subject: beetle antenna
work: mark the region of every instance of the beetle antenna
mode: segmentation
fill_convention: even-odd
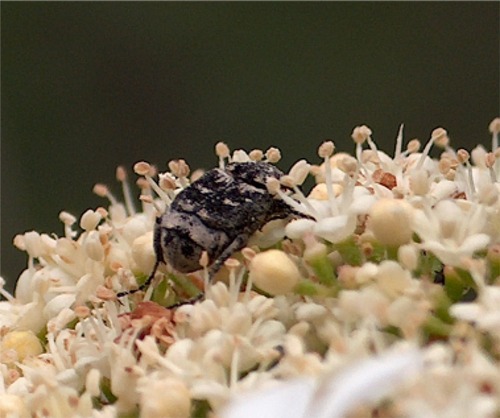
[[[149,287],[154,278],[159,265],[161,261],[160,259],[157,259],[154,266],[152,271],[146,281],[137,288],[132,290],[126,291],[121,292],[117,293],[117,297],[119,298],[124,296],[133,294],[139,291],[141,291]]]
[[[152,272],[145,282],[137,288],[132,290],[117,293],[117,297],[120,298],[127,295],[130,295],[143,290],[150,286],[151,283],[154,278],[159,265],[161,261],[158,259],[155,263]],[[184,301],[177,302],[172,305],[166,307],[169,309],[173,309],[187,304],[193,304],[198,301],[204,298],[205,292],[201,292],[195,296]]]
[[[205,292],[201,292],[195,296],[183,301],[180,301],[168,306],[165,307],[168,309],[174,309],[184,305],[191,304],[193,304],[201,300],[202,300],[205,295]]]

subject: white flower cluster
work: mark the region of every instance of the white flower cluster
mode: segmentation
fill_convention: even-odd
[[[246,248],[227,261],[213,283],[208,283],[207,269],[185,276],[162,265],[149,289],[117,299],[116,293],[136,287],[150,275],[156,260],[153,248],[154,217],[201,173],[191,171],[183,160],[170,161],[168,172],[160,174],[146,162],[135,164],[142,204],[141,212],[135,209],[125,171],[120,167],[116,174],[123,187],[123,205],[101,184],[93,190],[110,201],[110,207],[86,211],[79,220],[64,211],[59,215],[65,229],[62,238],[33,231],[15,237],[14,244],[29,255],[27,268],[19,277],[14,296],[5,291],[0,278],[0,390],[0,416],[8,418],[38,416],[61,417],[202,417],[214,415],[225,417],[359,417],[363,416],[410,417],[494,417],[500,414],[500,154],[498,145],[500,117],[489,125],[493,136],[491,152],[479,146],[470,152],[451,149],[446,130],[436,128],[422,151],[415,138],[403,150],[403,128],[399,131],[393,158],[376,148],[370,128],[361,125],[353,130],[354,156],[336,152],[331,140],[319,146],[319,166],[300,159],[282,179],[269,182],[268,191],[312,218],[271,222],[255,235]],[[215,147],[221,169],[227,161],[265,160],[273,164],[281,159],[279,149],[232,152],[221,142]],[[204,286],[205,300],[168,309],[174,302]],[[299,188],[310,173],[317,183],[306,197]],[[428,156],[433,145],[444,149],[438,160]]]

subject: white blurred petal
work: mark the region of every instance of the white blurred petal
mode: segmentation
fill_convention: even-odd
[[[311,401],[311,407],[308,412],[308,416],[314,416],[320,418],[341,418],[356,405],[365,402],[373,402],[385,396],[403,382],[408,376],[422,368],[423,362],[422,352],[414,349],[403,352],[389,352],[379,357],[365,360],[337,376],[332,376],[317,389],[315,396]]]
[[[74,294],[60,294],[51,299],[45,306],[43,310],[44,318],[48,319],[56,317],[59,312],[66,308],[68,308],[74,303],[76,298]]]
[[[35,231],[29,231],[24,234],[25,245],[26,247],[26,252],[32,257],[39,257],[42,252],[41,239],[39,233]]]
[[[251,160],[249,156],[245,151],[240,149],[241,150],[236,150],[233,152],[232,161],[235,162],[239,163],[243,162],[247,162],[251,161]]]
[[[490,238],[487,234],[476,234],[465,238],[465,239],[460,247],[460,250],[469,254],[471,254],[479,250],[485,248],[489,244]]]
[[[248,417],[271,418],[304,418],[308,417],[323,418],[342,418],[354,407],[364,402],[379,400],[393,390],[413,373],[422,368],[423,359],[422,352],[413,349],[402,352],[389,352],[377,358],[367,359],[337,375],[331,374],[321,381],[305,378],[284,383],[274,388],[270,388],[235,398],[221,413],[221,418],[244,418]]]
[[[440,182],[432,184],[431,189],[430,195],[438,201],[450,197],[453,193],[457,191],[457,185],[455,182],[448,180],[441,180]]]
[[[33,283],[34,269],[30,269],[28,268],[23,271],[19,277],[16,286],[15,292],[15,296],[20,302],[25,304],[31,302],[33,299]]]
[[[475,321],[484,313],[484,309],[481,308],[478,304],[468,303],[458,303],[450,306],[450,314],[454,317],[462,320],[469,321]]]
[[[349,209],[350,212],[359,215],[367,214],[370,210],[371,206],[375,203],[377,199],[372,195],[363,195],[354,200]]]
[[[347,238],[351,234],[353,233],[356,225],[356,220],[355,216],[341,215],[338,216],[327,218],[317,222],[314,228],[314,233],[318,236],[327,240],[333,243],[337,243]]]
[[[316,222],[312,220],[308,219],[298,219],[291,222],[287,224],[286,229],[285,227],[286,236],[292,239],[302,238],[305,233],[312,231]]]
[[[305,418],[307,405],[312,397],[315,386],[315,380],[311,378],[308,379],[304,378],[284,383],[274,388],[268,388],[249,394],[237,397],[221,412],[221,418],[247,418],[251,417],[266,418]]]

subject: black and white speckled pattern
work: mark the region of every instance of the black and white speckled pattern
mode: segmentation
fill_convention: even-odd
[[[280,179],[284,174],[273,165],[265,162],[230,163],[223,169],[216,168],[207,172],[200,178],[178,194],[170,206],[156,221],[154,237],[154,246],[156,257],[155,271],[159,263],[167,263],[177,271],[187,273],[201,269],[200,261],[203,251],[207,252],[210,267],[209,272],[211,278],[231,255],[245,246],[252,234],[274,219],[283,219],[290,216],[307,217],[307,215],[297,212],[282,200],[269,194],[266,184],[269,178]],[[154,276],[154,270],[149,279],[140,289],[147,287]],[[135,291],[119,293],[120,296]]]

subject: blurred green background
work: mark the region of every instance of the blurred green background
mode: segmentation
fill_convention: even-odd
[[[499,2],[315,3],[224,3],[1,2],[2,135],[1,140],[1,271],[11,287],[26,264],[26,255],[12,246],[13,235],[33,229],[63,234],[57,214],[63,209],[79,215],[88,208],[107,203],[90,192],[95,182],[104,182],[120,193],[114,177],[116,165],[132,166],[138,160],[148,160],[163,168],[169,159],[183,157],[194,167],[211,168],[216,162],[212,149],[216,141],[225,140],[232,149],[280,147],[284,157],[279,166],[284,170],[301,157],[317,161],[316,148],[325,138],[333,139],[340,150],[353,151],[350,135],[353,126],[365,123],[372,128],[376,142],[385,150],[392,150],[399,123],[405,122],[405,138],[426,140],[434,127],[443,126],[449,131],[454,146],[470,148],[478,143],[489,144],[488,123],[499,114]]]

